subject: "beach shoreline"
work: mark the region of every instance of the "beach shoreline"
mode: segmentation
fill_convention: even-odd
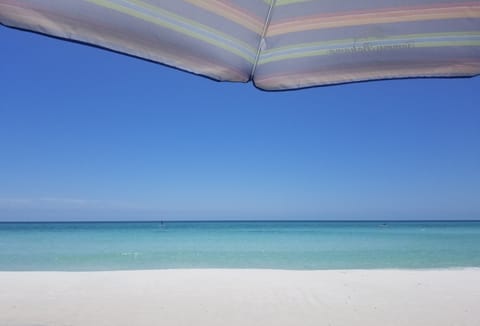
[[[480,268],[454,268],[450,269],[436,269],[308,270],[232,269],[176,269],[154,270],[76,272],[0,272],[0,325],[12,326],[38,325],[47,326],[174,325],[365,325],[373,326],[388,325],[474,325],[478,322],[480,307]]]

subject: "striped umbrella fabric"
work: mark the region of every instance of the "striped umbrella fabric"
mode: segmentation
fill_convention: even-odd
[[[284,90],[369,80],[414,77],[439,77],[472,76],[480,74],[480,1],[437,0],[178,0],[0,0],[0,24],[93,45],[171,66],[220,81],[253,82],[257,88],[268,90]]]

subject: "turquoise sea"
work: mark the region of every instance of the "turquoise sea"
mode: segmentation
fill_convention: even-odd
[[[0,271],[56,270],[75,271],[180,268],[260,268],[283,269],[351,269],[480,267],[480,222],[364,222],[155,222],[35,223],[0,223]]]

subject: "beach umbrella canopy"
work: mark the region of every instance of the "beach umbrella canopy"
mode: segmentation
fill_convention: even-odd
[[[458,0],[54,0],[0,0],[0,24],[92,45],[153,61],[221,81],[253,82],[258,88],[266,90],[283,90],[368,80],[413,77],[439,77],[472,76],[480,74],[480,0],[466,1]]]

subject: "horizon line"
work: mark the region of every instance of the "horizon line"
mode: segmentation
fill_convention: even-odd
[[[13,223],[178,223],[192,223],[215,222],[226,223],[233,222],[237,223],[246,222],[322,222],[480,222],[480,218],[476,218],[472,219],[217,219],[178,219],[138,220],[46,220],[30,221],[24,220],[16,221],[12,220],[0,221],[0,224]]]

